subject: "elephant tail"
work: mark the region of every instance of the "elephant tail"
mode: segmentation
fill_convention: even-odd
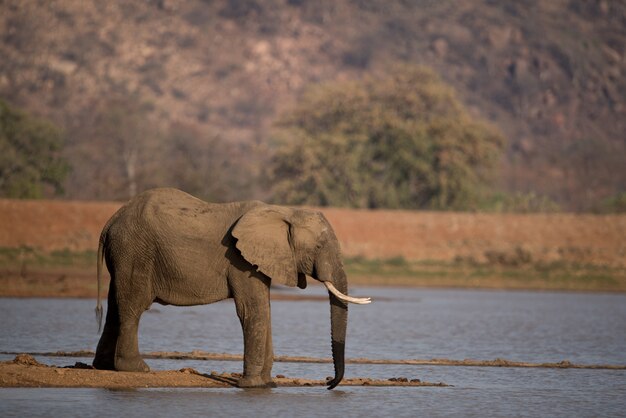
[[[104,248],[104,241],[105,235],[104,230],[100,237],[99,242],[97,257],[97,305],[95,309],[96,317],[98,324],[98,333],[100,333],[102,327],[103,309],[101,301],[101,279],[103,262]]]

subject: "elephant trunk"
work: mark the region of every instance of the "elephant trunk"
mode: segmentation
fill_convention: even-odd
[[[332,352],[335,375],[333,379],[327,382],[328,389],[332,389],[340,383],[344,376],[345,362],[345,346],[347,322],[348,310],[347,304],[339,299],[339,298],[329,291],[329,295],[331,310],[331,336]],[[335,277],[333,281],[336,288],[342,293],[347,294],[347,283],[345,273],[339,277]]]
[[[332,389],[338,385],[343,378],[345,365],[345,346],[348,310],[347,304],[339,298],[337,291],[347,294],[347,282],[346,275],[339,254],[338,248],[331,245],[322,249],[315,263],[315,270],[314,277],[325,284],[329,291],[329,298],[331,310],[331,330],[332,352],[335,374],[334,378],[327,382],[328,389]]]

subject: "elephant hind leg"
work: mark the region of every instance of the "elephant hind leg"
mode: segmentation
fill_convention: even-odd
[[[137,371],[146,372],[150,369],[140,356],[138,346],[138,327],[140,316],[152,303],[151,296],[141,289],[133,288],[133,284],[137,285],[146,282],[133,278],[129,279],[128,275],[116,270],[112,277],[108,297],[107,315],[104,329],[97,348],[93,365],[97,369],[124,371]]]
[[[149,282],[145,278],[141,278],[136,274],[131,279],[124,282],[124,288],[117,287],[117,293],[119,317],[119,332],[116,344],[114,361],[115,365],[115,370],[124,371],[146,372],[150,370],[149,367],[140,356],[138,345],[138,328],[140,318],[143,312],[149,308],[153,300],[152,295],[139,288],[138,284],[144,284]]]
[[[147,372],[151,370],[141,357],[138,348],[138,330],[139,316],[135,317],[123,318],[120,322],[120,330],[118,338],[114,360],[115,370],[120,371]]]
[[[119,314],[118,305],[115,296],[115,280],[112,278],[109,289],[107,307],[107,312],[105,324],[102,334],[98,343],[94,360],[93,365],[96,369],[105,370],[115,370],[115,362],[114,364],[116,346],[119,332]]]

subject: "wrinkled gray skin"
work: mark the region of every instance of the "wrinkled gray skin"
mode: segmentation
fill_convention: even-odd
[[[305,274],[322,282],[330,280],[340,292],[347,294],[347,281],[340,255],[339,243],[328,222],[320,212],[268,205],[258,201],[217,204],[207,203],[176,189],[155,189],[141,193],[116,212],[103,228],[98,253],[98,285],[99,289],[103,256],[111,276],[105,327],[99,342],[93,364],[95,368],[123,371],[149,371],[148,367],[139,355],[137,331],[141,315],[153,302],[183,306],[206,304],[233,297],[244,335],[244,375],[238,382],[238,387],[273,387],[271,372],[273,361],[269,292],[270,282],[306,288]],[[347,306],[330,293],[332,352],[336,376],[327,385],[331,390],[342,380],[344,371],[344,349],[347,321]],[[99,293],[97,312],[101,322],[102,310]]]

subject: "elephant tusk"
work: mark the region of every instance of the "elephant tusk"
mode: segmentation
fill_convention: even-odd
[[[358,304],[367,304],[371,303],[371,298],[357,298],[346,295],[337,290],[331,282],[325,281],[324,284],[329,291],[339,299],[343,301]]]

